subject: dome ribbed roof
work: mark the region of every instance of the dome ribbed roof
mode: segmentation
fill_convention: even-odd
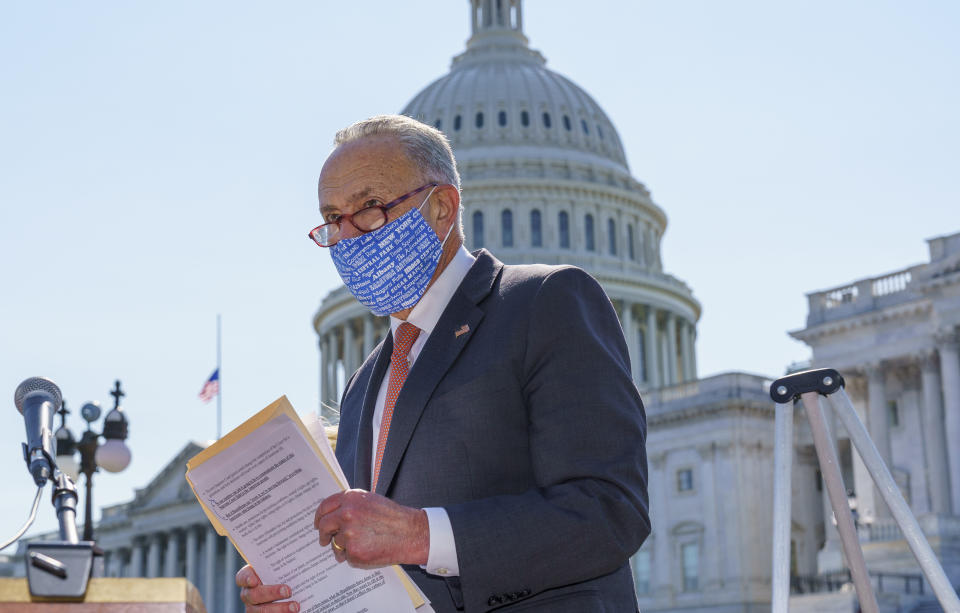
[[[480,147],[489,155],[489,147],[509,147],[511,157],[516,156],[519,147],[535,147],[537,156],[549,157],[550,150],[567,158],[576,157],[602,165],[629,172],[619,136],[604,111],[584,90],[565,77],[545,67],[546,61],[540,53],[529,48],[527,38],[522,34],[518,2],[515,15],[503,15],[500,23],[474,22],[474,32],[467,44],[467,50],[453,59],[450,72],[427,86],[408,103],[402,113],[439,128],[449,137],[459,159],[470,159],[470,149]]]

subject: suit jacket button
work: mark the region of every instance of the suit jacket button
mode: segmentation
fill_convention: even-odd
[[[489,598],[487,602],[488,606],[494,606],[502,603],[502,599],[498,596],[494,595]]]

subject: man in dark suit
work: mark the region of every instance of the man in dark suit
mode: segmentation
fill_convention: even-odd
[[[382,115],[341,130],[320,175],[319,196],[324,223],[310,234],[320,245],[328,248],[347,287],[376,314],[391,314],[391,332],[350,379],[342,396],[337,456],[353,489],[324,500],[314,520],[321,544],[331,544],[339,561],[362,566],[402,564],[439,613],[458,611],[630,612],[638,610],[628,560],[649,534],[644,410],[630,375],[628,352],[614,308],[596,281],[575,266],[505,266],[484,249],[471,254],[462,247],[459,180],[450,146],[441,132],[406,117]],[[252,568],[245,567],[236,575],[247,610],[267,613],[298,610],[276,600],[290,595],[284,586],[262,585]]]

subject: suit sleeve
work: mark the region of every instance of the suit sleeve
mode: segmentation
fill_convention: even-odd
[[[447,507],[455,537],[462,589],[467,610],[487,610],[491,593],[536,594],[548,589],[582,582],[616,571],[638,549],[650,531],[647,494],[646,421],[643,406],[630,374],[628,353],[619,321],[609,300],[597,282],[579,268],[561,268],[544,278],[528,312],[527,340],[521,377],[528,415],[531,460],[536,486],[520,494],[490,497]]]

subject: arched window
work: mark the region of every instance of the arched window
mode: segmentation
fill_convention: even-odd
[[[506,111],[500,111],[498,114],[498,122],[500,126],[506,126],[507,124],[507,115]]]
[[[545,112],[544,112],[542,116],[544,127],[548,129],[551,128],[552,123],[551,120],[549,113]]]
[[[559,240],[559,246],[562,248],[570,248],[569,216],[566,211],[561,211],[558,216]]]
[[[603,140],[604,136],[602,126],[598,123],[597,128],[598,135],[601,140]]]
[[[475,124],[478,129],[483,127],[484,121],[484,116],[482,112],[477,112],[475,118]]]
[[[434,127],[438,130],[442,130],[442,120],[438,118],[435,122],[434,125]]]
[[[512,212],[509,208],[502,211],[501,218],[501,229],[502,245],[505,247],[512,247],[514,243],[513,238],[513,223]]]
[[[531,243],[533,247],[542,247],[542,234],[541,213],[537,208],[531,211],[530,223],[531,225]]]
[[[615,222],[612,218],[608,220],[608,226],[607,230],[608,236],[608,242],[609,254],[614,256],[617,254],[616,239],[616,226]]]
[[[628,224],[627,230],[628,248],[628,256],[631,261],[635,260],[634,232],[632,224]]]
[[[472,230],[473,240],[473,245],[474,249],[478,249],[484,247],[484,223],[483,214],[480,210],[473,213],[473,226]]]
[[[529,114],[528,111],[524,110],[522,111],[521,112],[521,122],[522,126],[526,127],[529,126],[530,120]]]
[[[585,222],[585,229],[586,251],[595,251],[594,222],[593,214],[586,214],[584,222]]]
[[[454,126],[453,126],[455,131],[459,131],[461,127],[461,121],[462,123],[461,115],[457,114],[454,118]]]
[[[587,122],[583,119],[581,119],[581,126],[584,133],[585,134],[589,134],[589,131]]]
[[[571,131],[572,130],[572,126],[571,121],[568,115],[564,115],[563,118],[563,123],[564,127],[567,131]]]

